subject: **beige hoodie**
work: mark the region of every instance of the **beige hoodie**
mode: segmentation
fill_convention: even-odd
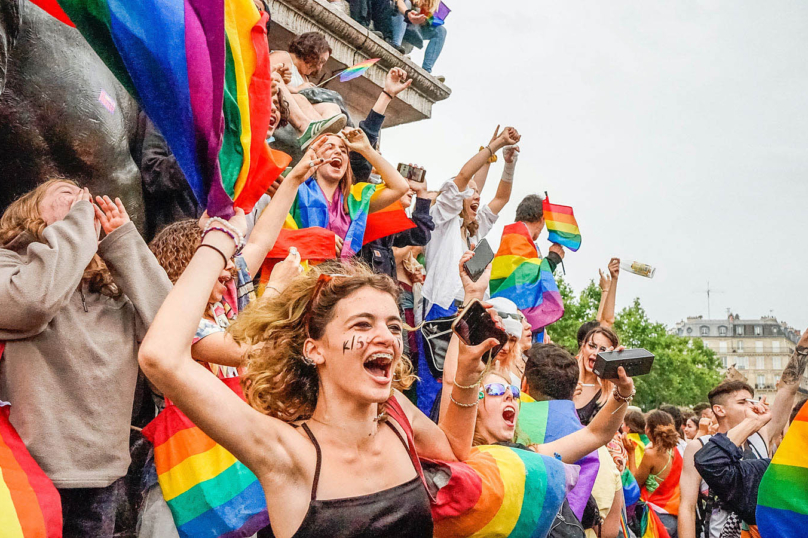
[[[129,445],[130,422],[138,370],[137,355],[139,343],[171,287],[170,282],[132,223],[122,226],[98,243],[95,235],[93,209],[89,202],[78,202],[64,219],[47,227],[44,233],[45,243],[33,242],[31,236],[20,237],[0,251],[0,340],[7,340],[4,357],[0,364],[0,399],[11,403],[10,419],[36,461],[58,488],[92,488],[105,487],[126,474],[130,462]],[[115,299],[79,288],[83,273],[96,251],[108,266],[123,295]]]

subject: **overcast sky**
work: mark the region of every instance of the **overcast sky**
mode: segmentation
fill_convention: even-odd
[[[384,131],[383,150],[392,161],[419,162],[427,167],[429,188],[436,189],[489,139],[497,123],[516,126],[523,136],[513,195],[489,239],[498,244],[502,226],[511,222],[519,199],[530,193],[548,191],[554,202],[573,206],[584,239],[580,250],[565,257],[568,282],[579,292],[613,256],[646,262],[659,268],[653,280],[626,273],[620,277],[617,301],[620,310],[638,296],[652,318],[669,324],[693,315],[707,315],[707,281],[716,290],[711,299],[711,317],[725,317],[728,307],[746,319],[772,314],[802,331],[808,322],[808,4],[794,1],[593,1],[452,0],[446,47],[433,72],[445,75],[454,94],[433,107],[433,119]],[[493,167],[483,201],[493,198],[503,159]],[[545,231],[538,242],[547,253]]]

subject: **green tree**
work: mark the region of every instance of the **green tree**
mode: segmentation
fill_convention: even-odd
[[[645,348],[656,356],[651,374],[635,378],[637,394],[633,403],[645,410],[653,409],[664,403],[675,405],[691,405],[706,400],[706,394],[722,379],[718,371],[720,364],[717,355],[703,344],[700,339],[691,339],[672,334],[664,324],[649,319],[638,298],[634,298],[633,304],[617,313],[614,328],[620,338],[621,344],[629,348]],[[595,319],[601,295],[601,289],[592,280],[577,297],[573,289],[561,278],[557,278],[558,285],[565,307],[565,316],[548,329],[552,340],[574,354],[577,350],[577,331],[582,323]]]

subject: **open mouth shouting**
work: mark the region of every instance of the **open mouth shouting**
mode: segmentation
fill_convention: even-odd
[[[383,353],[379,352],[371,355],[364,361],[363,366],[366,372],[378,383],[382,385],[388,385],[392,380],[392,373],[393,355],[389,353]]]
[[[475,214],[478,210],[480,205],[479,201],[475,201],[470,204],[470,208]]]
[[[343,158],[339,155],[335,155],[331,157],[331,158],[327,163],[328,165],[337,170],[340,170],[343,164]]]
[[[510,428],[515,426],[516,409],[513,405],[508,405],[503,409],[502,414],[503,420],[505,421],[507,426]]]

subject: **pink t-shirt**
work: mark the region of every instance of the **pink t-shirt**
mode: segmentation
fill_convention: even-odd
[[[329,222],[327,228],[343,239],[346,237],[351,221],[350,217],[344,210],[343,199],[343,195],[341,191],[337,190],[328,206],[329,208]]]

